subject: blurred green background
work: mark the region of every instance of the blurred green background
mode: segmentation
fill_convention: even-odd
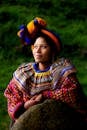
[[[72,0],[74,1],[66,0],[35,0],[25,0],[27,1],[21,0],[1,0],[0,3],[0,107],[0,130],[8,130],[9,128],[10,119],[7,112],[7,102],[3,94],[6,87],[12,77],[12,75],[14,71],[21,63],[30,61],[32,60],[30,48],[27,48],[25,51],[21,46],[21,44],[18,37],[17,38],[17,33],[18,29],[21,24],[26,24],[35,17],[40,17],[44,18],[47,22],[48,24],[48,28],[58,33],[59,34],[63,44],[63,50],[60,56],[68,57],[72,60],[76,67],[78,72],[77,76],[82,87],[84,93],[87,97],[87,28],[87,13],[86,15],[87,9],[87,1],[85,0]]]

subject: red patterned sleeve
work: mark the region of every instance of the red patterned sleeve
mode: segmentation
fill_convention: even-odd
[[[17,118],[25,111],[24,108],[23,93],[19,90],[14,81],[15,80],[11,80],[6,89],[4,93],[5,97],[7,98],[8,108],[8,113],[11,118],[15,120]]]
[[[51,98],[57,100],[59,100],[66,103],[72,107],[76,109],[76,110],[84,115],[86,114],[87,117],[87,103],[85,102],[85,98],[83,93],[80,87],[78,80],[77,80],[75,75],[72,74],[70,75],[64,79],[60,87],[56,89],[51,91],[52,90],[45,91],[43,92],[43,96],[46,98]]]

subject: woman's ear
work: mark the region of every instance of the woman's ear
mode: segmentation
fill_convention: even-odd
[[[33,52],[34,46],[34,45],[31,45],[31,49]]]

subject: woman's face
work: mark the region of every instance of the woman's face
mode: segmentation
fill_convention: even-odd
[[[38,37],[35,42],[33,46],[32,47],[32,51],[35,61],[35,62],[40,63],[49,63],[51,59],[52,55],[51,48],[47,43],[45,39],[42,37]]]

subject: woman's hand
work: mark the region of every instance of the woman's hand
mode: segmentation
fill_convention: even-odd
[[[36,95],[34,96],[24,104],[24,108],[27,109],[32,106],[39,103],[40,102],[42,98],[42,94],[38,94],[40,95]]]

